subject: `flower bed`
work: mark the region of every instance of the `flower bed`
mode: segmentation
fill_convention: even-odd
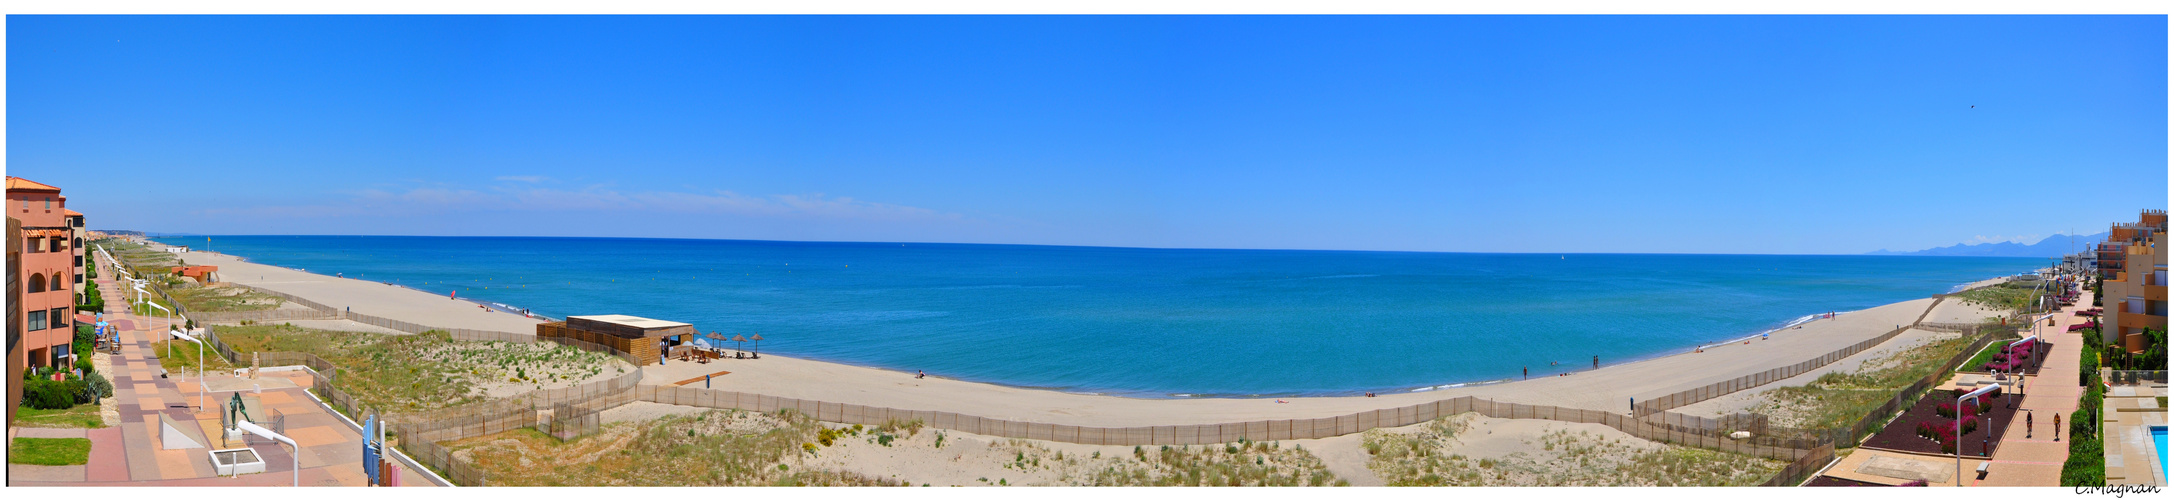
[[[2000,437],[2014,420],[2021,417],[2019,410],[2008,408],[2008,403],[2018,398],[2012,394],[2001,396],[1983,395],[1984,405],[1966,405],[1961,408],[1962,422],[1944,415],[1954,415],[1956,393],[1948,391],[1930,391],[1885,428],[1864,442],[1863,447],[1922,453],[1952,454],[1958,444],[1966,456],[1987,456],[2000,445]],[[1993,438],[1987,446],[1987,436]]]
[[[2005,344],[1997,344],[1986,348],[1963,365],[1965,371],[1980,373],[1990,373],[1995,372],[2036,374],[2043,363],[2045,356],[2051,352],[2051,342],[2036,341],[2010,348]],[[2031,354],[2034,349],[2037,354],[2037,361],[2033,363]]]

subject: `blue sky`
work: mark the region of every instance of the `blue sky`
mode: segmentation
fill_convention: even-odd
[[[1600,16],[1279,17],[13,17],[7,17],[7,172],[60,186],[95,228],[222,234],[580,235],[798,240],[967,242],[1168,247],[1534,252],[1852,253],[2096,231],[2167,203],[2167,20],[2164,16],[1622,17]],[[2053,190],[2079,194],[2048,205],[2032,197]]]

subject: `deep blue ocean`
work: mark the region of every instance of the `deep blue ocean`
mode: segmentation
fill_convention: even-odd
[[[1960,284],[2042,267],[2044,259],[1956,257],[1595,254],[1510,254],[1163,249],[989,245],[584,238],[314,236],[212,236],[208,249],[268,264],[382,282],[524,308],[547,316],[626,314],[691,323],[704,332],[763,335],[761,351],[1017,386],[1141,396],[1352,394],[1508,378],[1529,365],[1539,377],[1552,360],[1566,368],[1648,358],[1758,333],[1819,312],[1857,310],[1947,292]],[[206,237],[158,238],[161,242],[205,248]]]

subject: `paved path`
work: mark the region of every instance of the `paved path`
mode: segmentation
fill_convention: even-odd
[[[213,411],[198,411],[198,380],[193,373],[164,376],[156,352],[164,347],[166,318],[138,318],[127,312],[125,301],[109,303],[106,320],[122,333],[121,354],[113,356],[108,375],[116,390],[109,404],[118,404],[121,424],[99,429],[16,429],[14,434],[31,437],[64,434],[89,438],[93,444],[88,465],[53,467],[10,465],[8,486],[286,486],[294,483],[294,454],[284,445],[260,440],[223,442],[216,407],[237,392],[258,400],[258,412],[285,414],[287,435],[300,445],[300,484],[320,486],[362,486],[368,484],[361,468],[361,436],[336,416],[317,404],[304,389],[309,383],[305,372],[287,372],[272,376],[301,377],[300,384],[291,380],[278,384],[282,389],[212,392],[204,398]],[[210,448],[252,448],[266,461],[266,473],[233,477],[217,477],[207,457]],[[207,448],[166,449],[158,436],[162,415],[185,427],[192,427],[208,441]],[[116,284],[108,278],[96,281],[105,297],[124,297]],[[402,468],[403,485],[431,486],[422,475]],[[235,375],[211,373],[211,387],[236,386]],[[184,341],[172,347],[195,349]]]
[[[2065,307],[2056,315],[2054,325],[2049,327],[2040,322],[2035,333],[2052,343],[2052,349],[2037,375],[2024,380],[2022,409],[2032,414],[2033,425],[2008,427],[1984,478],[1971,481],[1971,486],[2059,486],[2061,468],[2069,456],[2065,427],[2084,389],[2078,384],[2081,352],[2084,340],[2080,333],[2067,331],[2070,325],[2085,322],[2072,313],[2090,307],[2091,291],[2085,290],[2075,306]],[[2053,415],[2061,415],[2063,428],[2053,427]]]

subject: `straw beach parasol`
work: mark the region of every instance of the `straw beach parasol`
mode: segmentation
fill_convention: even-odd
[[[757,342],[757,350],[750,355],[755,358],[759,359],[759,341],[764,339],[758,334],[754,334],[749,340]]]
[[[745,351],[737,343],[743,343],[748,339],[743,335],[737,335],[730,339],[736,343],[736,349]]]

